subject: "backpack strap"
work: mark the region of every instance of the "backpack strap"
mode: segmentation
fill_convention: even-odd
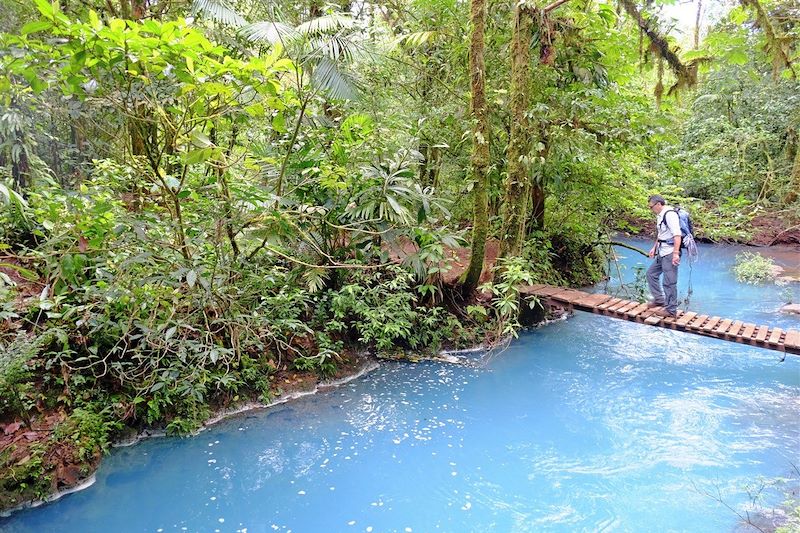
[[[661,223],[669,229],[666,219],[667,215],[671,212],[675,213],[678,218],[678,224],[680,229],[680,221],[679,208],[673,208],[664,213]],[[658,239],[659,243],[674,245],[675,240],[674,239],[674,233],[672,238],[664,240]],[[679,229],[681,236],[683,232]]]
[[[680,228],[680,221],[679,208],[672,208],[665,213],[660,224],[665,225],[668,229],[668,225],[666,219],[667,215],[671,212],[675,213],[678,218],[678,224]]]

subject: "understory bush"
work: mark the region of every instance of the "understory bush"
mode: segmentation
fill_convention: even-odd
[[[743,252],[736,255],[736,263],[733,269],[734,274],[739,282],[751,284],[757,284],[766,282],[770,280],[774,277],[773,270],[774,264],[773,260],[756,253],[747,252]]]
[[[494,315],[496,327],[495,334],[499,339],[508,335],[517,336],[517,332],[521,327],[519,320],[522,304],[532,307],[537,304],[537,300],[521,300],[520,295],[520,286],[535,283],[536,279],[533,273],[533,265],[527,260],[521,257],[500,258],[494,269],[495,277],[494,281],[485,284],[480,288],[492,294],[491,308]]]
[[[411,349],[437,351],[445,340],[457,341],[465,336],[461,324],[451,313],[440,307],[427,307],[418,304],[418,298],[412,290],[413,275],[396,265],[380,271],[356,273],[339,289],[331,292],[323,301],[323,309],[331,313],[326,328],[330,332],[354,336],[360,343],[381,350]]]
[[[87,461],[94,455],[107,453],[110,448],[112,436],[122,429],[123,425],[114,412],[115,404],[104,404],[100,402],[90,402],[83,406],[75,408],[66,421],[58,425],[53,435],[56,440],[69,442],[75,446],[80,460]]]

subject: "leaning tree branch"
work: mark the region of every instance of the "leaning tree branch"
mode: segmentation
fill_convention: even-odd
[[[612,240],[608,241],[599,241],[594,244],[603,245],[618,246],[634,251],[646,257],[649,257],[649,254],[641,249],[632,245],[627,244],[623,242]]]
[[[678,79],[678,83],[670,89],[670,93],[682,86],[686,86],[690,87],[695,85],[697,81],[697,70],[695,65],[687,65],[682,62],[674,50],[671,49],[666,38],[659,30],[657,26],[657,22],[652,18],[643,14],[637,7],[634,0],[619,0],[625,10],[637,23],[639,27],[646,35],[656,50],[658,55],[667,61],[668,64]]]
[[[547,14],[560,6],[565,3],[569,1],[570,0],[557,0],[543,8],[542,13]]]

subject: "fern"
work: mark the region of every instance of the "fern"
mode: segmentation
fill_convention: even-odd
[[[435,40],[439,35],[439,33],[435,31],[424,31],[420,32],[417,32],[405,34],[398,37],[392,42],[392,48],[403,46],[407,48],[417,48],[427,43]]]

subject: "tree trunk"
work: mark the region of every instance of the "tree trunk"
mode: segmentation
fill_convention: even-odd
[[[27,149],[24,144],[23,133],[17,129],[17,141],[16,145],[21,147],[16,158],[12,156],[12,178],[16,191],[25,196],[30,185],[30,164]]]
[[[309,4],[309,18],[314,19],[320,17],[324,14],[323,7],[323,3],[319,0],[311,0]]]
[[[664,92],[663,78],[664,70],[664,60],[660,56],[657,60],[657,83],[654,90],[654,94],[656,99],[656,110],[659,111],[661,110],[662,97]]]
[[[131,155],[136,156],[140,156],[145,154],[145,150],[144,146],[145,142],[144,138],[144,134],[141,121],[132,117],[128,117],[127,122],[130,140]],[[137,106],[137,112],[141,110],[140,106]]]
[[[530,223],[529,231],[538,231],[544,229],[545,203],[546,195],[543,183],[542,184],[543,177],[532,184],[530,198],[531,202]]]
[[[489,147],[489,134],[488,111],[485,90],[485,66],[484,55],[485,45],[484,36],[485,32],[486,4],[485,0],[471,0],[471,18],[472,28],[470,50],[471,94],[471,113],[473,122],[472,171],[474,183],[474,202],[472,239],[470,263],[464,277],[462,288],[463,294],[468,295],[474,291],[479,282],[484,263],[485,247],[488,231],[488,171],[490,154]]]
[[[71,164],[71,169],[74,179],[71,185],[75,186],[77,181],[78,182],[82,181],[83,173],[83,167],[84,157],[83,152],[85,143],[84,141],[83,128],[79,118],[75,118],[70,121],[70,135],[71,143],[74,148],[74,158]]]
[[[528,88],[530,81],[530,45],[532,21],[525,4],[517,4],[514,10],[514,20],[511,47],[511,129],[508,147],[507,161],[508,173],[505,190],[503,228],[500,254],[504,257],[518,255],[521,250],[522,239],[524,234],[524,216],[530,184],[528,163],[530,135],[526,113],[528,105]]]
[[[424,187],[432,187],[436,188],[438,185],[438,177],[441,164],[442,153],[440,147],[422,144],[419,150],[424,158],[420,163],[419,168],[419,183]]]
[[[702,8],[702,0],[698,0],[697,10],[696,14],[694,36],[694,48],[695,50],[699,49],[700,27]]]
[[[800,145],[796,144],[793,165],[790,177],[790,182],[789,193],[785,196],[784,200],[786,204],[794,203],[798,198],[798,191],[800,191]]]
[[[530,235],[532,232],[543,230],[545,226],[546,177],[544,164],[548,157],[551,144],[548,135],[548,124],[544,122],[540,122],[537,127],[536,132],[536,137],[539,141],[534,156],[535,165],[533,174],[533,178],[530,182],[530,189],[529,193],[526,197],[530,199],[530,205],[529,222],[526,235]]]
[[[59,177],[59,181],[63,188],[65,185],[66,177],[61,167],[61,162],[59,146],[59,134],[57,126],[55,122],[55,114],[53,113],[50,117],[50,136],[49,147],[50,155],[49,168]]]
[[[220,186],[221,198],[223,205],[222,222],[229,241],[234,259],[238,257],[240,253],[233,224],[233,201],[230,190],[227,173],[228,169],[227,164],[231,157],[238,133],[238,129],[235,124],[231,124],[231,136],[224,160],[220,160],[215,168],[218,182]],[[211,132],[211,140],[213,144],[217,144],[216,126]]]
[[[133,20],[140,20],[144,18],[146,13],[146,0],[131,0],[131,16]]]
[[[151,127],[148,121],[149,117],[146,105],[142,103],[135,103],[132,115],[127,118],[127,124],[130,141],[131,154],[134,156],[140,156],[145,154],[145,143]],[[122,5],[124,10],[132,20],[139,21],[145,17],[146,11],[146,4],[144,0],[123,0]],[[144,70],[145,66],[137,62],[136,64],[140,70]]]

